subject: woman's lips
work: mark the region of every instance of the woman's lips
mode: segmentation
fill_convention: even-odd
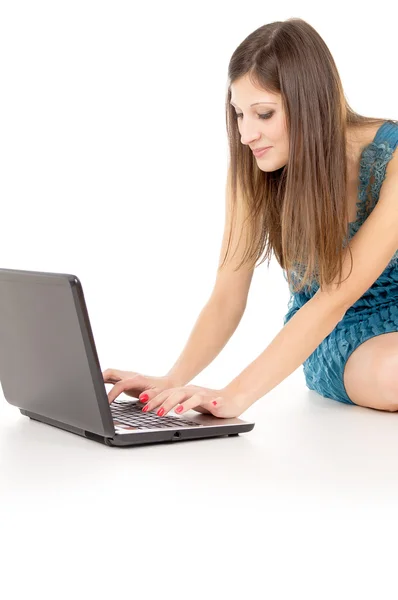
[[[268,146],[270,147],[266,147],[263,149],[253,150],[253,154],[257,157],[260,157],[264,155],[268,150],[272,148],[272,146]]]

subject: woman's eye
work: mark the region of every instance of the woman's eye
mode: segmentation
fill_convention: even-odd
[[[261,119],[269,119],[273,114],[272,110],[271,112],[266,114],[262,114],[258,115]],[[237,118],[241,117],[244,115],[241,113],[235,113]]]

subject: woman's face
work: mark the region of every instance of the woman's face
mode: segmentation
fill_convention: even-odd
[[[267,172],[274,171],[286,165],[288,161],[289,143],[284,114],[280,94],[274,94],[253,86],[246,74],[231,85],[231,104],[235,105],[234,109],[237,115],[237,122],[242,144],[246,144],[253,150],[264,147],[271,146],[261,157],[254,156],[260,169]]]

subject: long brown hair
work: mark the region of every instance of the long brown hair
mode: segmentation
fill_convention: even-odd
[[[248,240],[241,265],[248,262],[252,268],[265,249],[265,254],[258,266],[267,259],[269,264],[273,250],[279,264],[286,271],[288,284],[296,292],[315,282],[323,289],[339,275],[339,286],[341,282],[344,246],[348,237],[347,173],[347,125],[353,128],[389,120],[366,117],[353,111],[346,100],[334,59],[324,41],[311,25],[298,17],[263,25],[245,38],[232,54],[228,69],[228,89],[226,103],[226,120],[230,157],[228,176],[232,186],[232,224],[237,206],[237,186],[247,214]],[[250,148],[241,143],[235,112],[231,104],[231,83],[247,74],[254,85],[273,93],[281,94],[289,138],[289,150],[288,165],[271,172],[265,172],[259,169]],[[226,253],[219,269],[224,265],[228,255],[233,230],[232,226]],[[299,281],[295,276],[299,272]]]

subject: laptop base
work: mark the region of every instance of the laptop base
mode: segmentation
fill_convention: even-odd
[[[32,419],[76,434],[81,436],[104,444],[108,446],[121,447],[155,443],[167,443],[179,441],[186,441],[194,439],[205,439],[211,437],[222,437],[235,436],[241,433],[250,431],[254,428],[254,423],[225,426],[227,425],[207,427],[204,426],[196,428],[183,428],[176,430],[165,429],[157,431],[151,430],[147,432],[143,431],[138,431],[131,434],[116,435],[112,438],[107,437],[66,424],[31,412],[20,408],[20,413]]]

